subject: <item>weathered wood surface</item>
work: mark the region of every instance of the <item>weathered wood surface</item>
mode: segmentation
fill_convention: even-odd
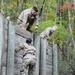
[[[37,63],[36,61],[35,73],[36,75],[40,75],[39,74],[40,65],[39,67],[40,63],[39,65],[40,59],[40,38],[39,34],[35,34],[37,35],[34,35],[34,45],[36,49],[36,55]]]
[[[35,43],[34,47],[35,46],[37,50],[36,52],[37,62],[36,61],[35,75],[39,75],[39,73],[42,75],[52,75],[52,47],[50,46],[48,50],[48,52],[46,52],[46,41],[42,40],[42,44],[41,45],[42,45],[41,50],[41,55],[40,53],[40,38],[38,34],[33,41],[35,40],[34,45]],[[4,27],[4,31],[3,29],[4,36],[3,34],[4,38],[0,37],[0,39],[3,39],[4,41],[3,45],[1,44],[3,47],[3,48],[4,49],[0,48],[2,50],[2,54],[0,52],[1,55],[0,56],[2,55],[2,71],[2,75],[6,75],[7,65],[7,58],[8,52],[7,54],[8,50],[7,51],[8,46],[7,48],[8,44],[7,42],[8,40],[8,33],[7,35],[8,29],[8,19],[7,21],[4,17],[4,23],[3,21]],[[21,43],[22,43],[26,42],[26,38],[30,38],[29,37],[33,39],[33,34],[27,31],[22,30],[21,28],[14,23],[13,24],[15,27],[15,47]],[[14,75],[20,75],[20,69],[22,68],[23,54],[24,53],[23,50],[20,50],[20,51],[16,53],[15,51],[13,58],[14,56],[14,61],[13,59],[14,63]],[[41,61],[40,59],[41,57]]]
[[[2,53],[2,75],[6,75],[6,72],[7,74],[7,75],[10,73],[7,72],[6,71],[8,67],[7,66],[7,55],[10,54],[6,52],[8,52],[7,47],[8,49],[7,45],[8,47],[8,27],[9,23],[8,25],[8,20],[4,18],[4,29],[3,30],[4,34],[4,42],[3,47],[4,45],[4,50],[2,51],[1,49]],[[15,35],[14,36],[15,36],[15,40],[13,44],[15,44],[15,46],[13,47],[15,47],[21,43],[25,43],[27,38],[31,38],[33,41],[33,34],[27,31],[24,31],[14,23],[12,21],[13,25],[14,27],[15,25]],[[11,68],[11,70],[14,74],[15,75],[20,75],[20,70],[22,67],[23,53],[23,52],[21,49],[20,51],[16,53],[16,51],[14,55],[15,56],[11,55],[14,57],[14,61],[13,59],[14,62],[14,66],[13,64],[14,69],[14,73],[12,70]],[[12,42],[14,38],[13,36],[12,36],[12,40],[10,39]],[[14,33],[14,32],[13,30],[10,35],[12,35],[12,33]],[[12,59],[11,57],[8,58],[9,60],[11,58]],[[3,38],[0,37],[2,39],[3,39]],[[11,53],[13,54],[12,51]],[[10,29],[12,30],[12,28]],[[1,34],[3,34],[2,32]],[[10,46],[12,46],[11,44]],[[1,46],[0,48],[2,48]],[[10,65],[9,63],[8,65]],[[2,19],[1,18],[1,20],[2,20]],[[3,23],[3,22],[2,21],[2,23]],[[2,29],[2,28],[1,27],[1,29]],[[1,43],[1,45],[2,45],[2,44]],[[14,50],[15,50],[15,49],[14,48]],[[1,54],[1,53],[0,52],[0,54]],[[12,73],[10,75],[13,73],[9,72]],[[3,42],[3,41],[2,41],[2,42]]]
[[[7,23],[7,21],[4,17],[3,23],[4,27],[3,32],[4,37],[3,35],[3,44],[2,57],[2,75],[6,75],[6,68],[7,56],[7,41],[6,43],[7,36],[6,38],[7,34],[5,31],[5,26]]]
[[[53,44],[53,75],[58,75],[57,62],[58,62],[57,55],[57,45],[55,44]]]
[[[52,64],[53,66],[52,61],[53,63],[52,58],[52,45],[49,44],[48,49],[46,52],[46,75],[52,75]]]
[[[2,58],[1,60],[2,56],[3,44],[3,17],[1,13],[0,14],[0,73],[1,75],[1,70]]]
[[[8,46],[7,51],[8,49],[7,54],[8,54],[7,57],[7,75],[14,75],[14,55],[15,43],[15,27],[12,22],[9,22],[8,29],[8,40],[7,38],[8,42],[7,40],[8,45],[6,46]]]
[[[41,51],[41,50],[40,50],[41,48],[39,48],[40,44],[41,41],[40,40],[39,34],[35,34],[35,36],[34,36],[34,45],[36,49],[36,57],[37,57],[37,62],[36,62],[36,65],[37,66],[35,70],[35,74],[39,75],[41,70],[42,65],[41,65],[43,62],[41,63],[41,61],[43,61],[41,57],[42,54],[42,57],[44,56],[44,53],[42,51],[44,51],[44,50]],[[46,71],[45,72],[46,72],[46,75],[52,75],[52,70],[53,68],[52,67],[53,64],[52,64],[53,61],[52,61],[52,47],[54,47],[51,45],[49,44],[48,47],[46,48],[46,57],[45,57],[46,59],[44,59],[44,62],[46,60],[45,64],[46,64],[46,68],[45,68]],[[48,42],[45,44],[43,43],[44,45],[42,46],[44,48],[44,45],[47,46],[46,44],[48,44]],[[41,53],[41,54],[40,54]],[[41,64],[40,63],[41,63]]]
[[[15,24],[17,23],[13,23],[15,26],[15,34],[20,36],[24,38],[32,37],[31,38],[33,37],[33,34],[28,31],[24,30],[21,28],[19,28],[21,27]],[[8,29],[7,25],[9,24],[5,25],[5,29],[7,30]],[[6,21],[8,22],[7,19]]]
[[[46,38],[42,39],[44,38],[39,39],[41,40],[41,50],[40,54],[41,52],[40,57],[41,55],[40,66],[41,66],[40,69],[40,75],[46,75],[46,42],[47,42]]]
[[[28,31],[21,29],[17,24],[16,27],[16,34],[21,36],[25,38],[31,37],[32,39],[33,35],[33,34]]]

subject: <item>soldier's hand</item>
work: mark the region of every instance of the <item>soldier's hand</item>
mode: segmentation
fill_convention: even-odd
[[[38,26],[35,26],[35,30],[39,29],[38,28]]]
[[[53,26],[52,28],[55,32],[57,30],[57,26]]]
[[[26,31],[26,28],[22,27],[23,31]]]

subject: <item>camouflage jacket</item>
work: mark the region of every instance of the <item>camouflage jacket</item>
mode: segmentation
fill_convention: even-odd
[[[28,8],[30,9],[27,9],[21,12],[21,13],[18,18],[18,22],[19,26],[21,23],[23,28],[27,23],[28,17],[31,16],[31,12],[32,8]],[[38,19],[38,15],[35,16],[36,21],[36,25],[40,24],[39,23]],[[32,18],[34,18],[33,16]]]

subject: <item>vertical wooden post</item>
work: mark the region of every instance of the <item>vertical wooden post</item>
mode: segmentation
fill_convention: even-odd
[[[40,64],[41,68],[40,71],[40,75],[46,75],[46,40],[47,42],[46,38],[42,39],[44,38],[41,38],[41,61],[40,59],[41,63],[41,66]]]
[[[8,29],[8,47],[7,60],[7,75],[14,75],[14,51],[15,47],[14,49],[15,43],[15,28],[13,24],[11,23],[13,22],[9,22]]]
[[[58,61],[57,58],[57,45],[55,44],[53,44],[53,75],[58,75],[57,62]]]
[[[36,59],[37,59],[35,71],[35,75],[39,75],[39,65],[40,53],[40,38],[38,34],[37,33],[34,37],[35,41],[34,40],[34,45],[36,49]]]
[[[1,73],[1,66],[2,58],[1,60],[2,54],[3,42],[3,17],[1,13],[0,14],[0,75]]]

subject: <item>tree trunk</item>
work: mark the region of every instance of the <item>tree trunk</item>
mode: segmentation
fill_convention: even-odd
[[[25,6],[24,5],[25,0],[22,0],[21,9],[21,11],[23,11]]]
[[[75,12],[74,14],[74,30],[75,28]],[[75,0],[74,1],[74,13],[75,11]],[[74,39],[75,41],[75,38]]]
[[[66,46],[67,46],[65,42],[64,42],[62,46],[62,59],[63,61],[67,59],[67,51]],[[65,57],[64,55],[65,53]]]
[[[48,13],[51,13],[47,11],[50,11],[48,10],[47,9],[46,20],[48,20]],[[50,9],[50,5],[51,3],[49,1],[48,5],[48,9]]]
[[[39,21],[43,20],[42,19],[43,11],[45,3],[45,0],[43,0],[42,6],[40,10],[39,17]]]
[[[73,34],[71,26],[71,15],[69,7],[68,9],[68,14],[69,20],[68,24],[69,26],[70,34]],[[73,36],[72,38],[71,41],[72,39],[73,48],[75,48],[75,42]]]

